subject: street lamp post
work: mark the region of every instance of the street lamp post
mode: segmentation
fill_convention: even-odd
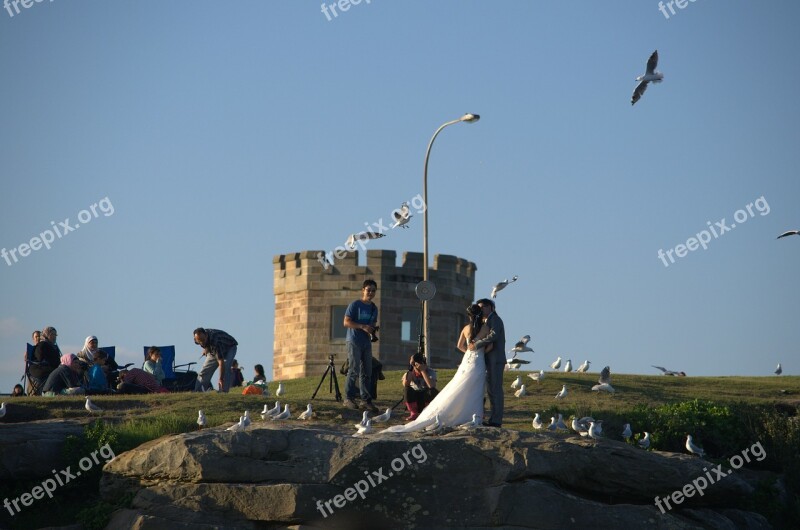
[[[442,130],[451,125],[462,122],[472,123],[479,120],[480,116],[476,114],[466,113],[461,118],[444,123],[434,133],[427,147],[424,165],[423,188],[423,200],[424,204],[423,221],[423,281],[427,282],[429,277],[428,252],[428,215],[429,205],[427,193],[427,186],[428,166],[431,149],[436,138]],[[424,352],[428,366],[431,366],[431,356],[429,346],[430,333],[429,324],[429,311],[428,300],[423,300],[423,322]]]

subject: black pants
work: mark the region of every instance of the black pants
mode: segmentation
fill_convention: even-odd
[[[408,403],[417,403],[418,408],[417,411],[420,412],[429,404],[438,393],[438,390],[434,389],[429,389],[427,388],[419,391],[415,390],[410,386],[406,386],[404,392],[404,400]]]

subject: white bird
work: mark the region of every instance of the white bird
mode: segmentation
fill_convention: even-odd
[[[482,421],[477,413],[472,414],[472,420],[463,424],[459,425],[457,428],[460,430],[471,430],[481,425]]]
[[[640,439],[638,443],[638,445],[644,449],[648,449],[650,446],[650,433],[648,432],[643,433],[645,434],[644,438]]]
[[[551,417],[551,421],[550,425],[548,425],[547,429],[551,431],[556,431],[557,429],[556,421],[555,417]]]
[[[590,422],[589,426],[588,435],[590,438],[595,439],[599,439],[600,437],[598,432],[597,431],[595,422]]]
[[[603,383],[595,385],[590,389],[593,391],[602,391],[610,393],[615,393],[615,389],[609,384],[607,383]]]
[[[663,367],[652,365],[650,365],[662,371],[663,375],[672,376],[686,376],[685,372],[679,371],[681,372],[669,370]]]
[[[568,430],[567,426],[566,425],[563,420],[562,414],[560,412],[557,419],[556,424],[557,429],[564,430]]]
[[[571,359],[568,359],[566,362],[564,369],[564,373],[568,373],[572,371],[572,366]]]
[[[380,423],[388,421],[391,417],[392,408],[386,408],[386,410],[384,413],[374,417],[370,419],[372,423]]]
[[[102,409],[94,404],[90,399],[88,396],[86,399],[85,405],[85,409],[90,412],[98,412],[102,411]]]
[[[522,383],[521,376],[517,376],[517,378],[512,382],[511,387],[513,389],[515,389],[519,388]]]
[[[279,397],[283,396],[285,392],[284,387],[282,382],[278,382],[278,387],[276,391],[276,396]]]
[[[532,425],[533,428],[539,430],[543,428],[543,423],[541,420],[539,412],[535,413],[535,417],[533,418]]]
[[[198,415],[197,423],[200,429],[201,429],[206,426],[207,422],[206,418],[204,414],[203,410],[199,410]]]
[[[515,345],[510,351],[518,353],[531,352],[535,351],[526,344],[530,341],[530,335],[524,335]]]
[[[249,411],[245,410],[247,411],[244,411],[243,422],[245,427],[247,427],[251,425],[251,421],[249,415]]]
[[[517,352],[514,352],[511,358],[507,358],[507,361],[505,367],[506,370],[515,370],[519,369],[521,364],[530,364],[530,361],[524,360],[517,357]]]
[[[6,414],[7,408],[6,410],[6,405],[3,401],[2,405],[0,405],[0,418],[4,417]]]
[[[773,372],[777,375],[781,375],[782,373],[782,368],[780,363],[778,363],[776,370]]]
[[[400,227],[405,228],[409,228],[405,226],[410,220],[411,216],[409,207],[407,202],[403,202],[400,208],[392,212],[392,216],[395,222],[391,227],[392,228]]]
[[[276,401],[274,407],[268,410],[267,409],[267,404],[264,405],[264,409],[261,414],[262,419],[266,420],[267,417],[271,417],[280,413],[281,407],[279,401]]]
[[[360,426],[365,426],[369,420],[369,416],[368,411],[364,411],[362,415],[362,417],[361,421],[357,424],[355,424],[356,429]]]
[[[664,77],[662,73],[655,70],[658,63],[658,53],[656,49],[651,55],[647,63],[647,68],[645,74],[637,77],[635,81],[639,82],[632,95],[631,102],[632,106],[641,98],[647,89],[648,83],[652,82],[656,83],[660,83]]]
[[[687,450],[691,453],[696,454],[701,457],[705,456],[704,455],[704,450],[693,443],[692,435],[687,435],[687,438],[685,446]]]
[[[552,369],[557,370],[560,368],[561,364],[561,357],[559,356],[554,362],[550,364],[550,365]]]
[[[437,413],[434,418],[433,421],[430,425],[426,426],[424,430],[427,432],[438,432],[442,429],[443,425],[441,422],[439,414]]]
[[[601,371],[599,379],[598,378],[598,383],[603,384],[609,384],[610,386],[611,380],[610,366],[605,366]]]
[[[525,384],[521,384],[519,388],[514,394],[517,398],[527,395],[526,387]]]
[[[362,232],[351,234],[348,238],[345,244],[352,250],[355,250],[356,241],[360,241],[372,239],[377,239],[385,236],[385,234],[369,231],[365,231],[367,232]]]
[[[791,230],[785,232],[777,237],[777,239],[778,239],[792,235],[800,235],[800,230]]]
[[[545,378],[545,374],[543,370],[538,371],[540,372],[533,372],[528,374],[528,377],[537,382],[538,383]]]
[[[509,284],[517,281],[518,277],[515,275],[509,282],[508,278],[503,281],[496,284],[493,288],[491,294],[491,298],[496,298],[497,293],[503,289]]]
[[[239,421],[226,429],[226,431],[230,431],[235,432],[243,431],[246,429],[246,425],[244,423],[244,416],[240,416]]]
[[[629,440],[632,435],[632,433],[629,422],[624,425],[624,428],[622,433],[622,437],[627,441]]]
[[[602,426],[603,420],[593,420],[592,418],[588,417],[589,418],[585,418],[589,421],[586,423],[593,421],[594,421],[595,425],[596,434],[600,435],[603,431]]]
[[[575,417],[572,418],[571,426],[574,431],[582,436],[588,436],[588,431],[589,425],[583,421],[585,419],[580,419],[580,420]]]
[[[283,412],[272,417],[272,421],[279,420],[283,420],[288,419],[291,415],[289,407],[289,403],[285,404]]]
[[[298,417],[299,420],[306,420],[311,418],[313,414],[312,407],[310,403],[307,406],[306,410],[301,413]]]
[[[583,364],[582,364],[578,367],[577,372],[582,373],[583,373],[587,372],[591,363],[590,361],[586,360],[585,360]]]
[[[563,399],[567,394],[567,388],[565,383],[562,387],[561,391],[560,391],[556,394],[555,399]]]
[[[354,436],[364,435],[365,434],[369,434],[373,432],[373,429],[370,420],[367,420],[365,425],[358,425],[356,434]]]

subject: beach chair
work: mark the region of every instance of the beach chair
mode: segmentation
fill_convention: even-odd
[[[31,365],[39,364],[33,360],[33,354],[36,346],[26,342],[26,348],[25,365],[23,377],[21,378],[21,382],[25,381],[25,391],[28,396],[41,395],[41,387],[44,382],[31,375],[30,370]]]
[[[175,364],[176,353],[174,344],[170,346],[157,346],[161,352],[162,366],[165,376],[162,383],[164,387],[171,392],[177,392],[194,391],[197,373],[190,370],[192,365],[197,364],[194,362],[178,365]],[[147,353],[151,346],[143,346],[144,363],[147,359]],[[182,368],[186,368],[183,370],[178,370]]]

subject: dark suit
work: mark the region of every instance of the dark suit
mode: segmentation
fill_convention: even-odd
[[[494,345],[492,351],[484,355],[487,369],[487,389],[491,410],[488,422],[492,424],[501,425],[504,411],[503,375],[506,362],[505,351],[505,337],[503,320],[493,311],[487,319],[486,325],[490,328],[489,334],[484,338],[476,342],[476,346],[486,346],[490,343]]]

